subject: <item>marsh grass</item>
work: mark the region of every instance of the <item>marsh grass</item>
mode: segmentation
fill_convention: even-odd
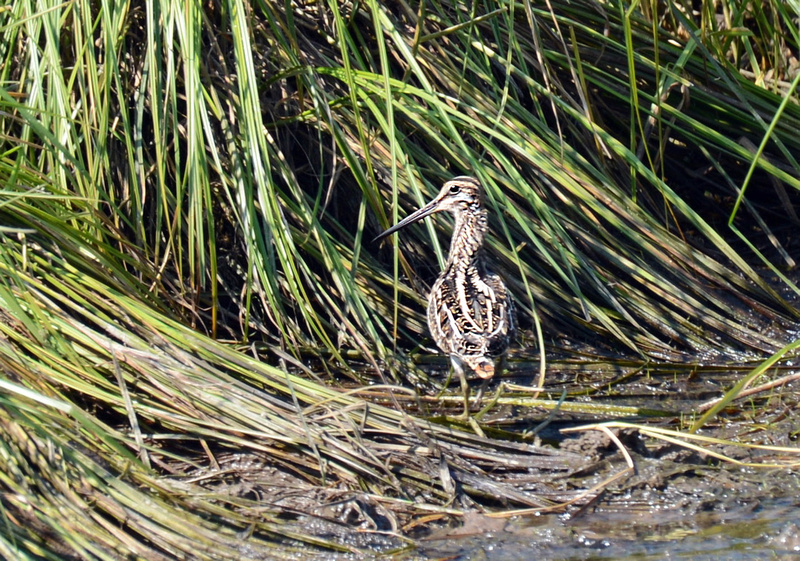
[[[340,382],[397,386],[427,379],[412,359],[427,343],[423,298],[446,254],[446,221],[428,221],[404,233],[396,248],[374,247],[369,239],[423,202],[451,175],[472,173],[485,184],[492,213],[491,257],[514,290],[524,329],[519,346],[545,370],[544,343],[560,337],[583,341],[638,360],[728,360],[793,351],[791,329],[797,318],[791,237],[798,180],[797,16],[784,2],[703,4],[693,15],[686,2],[621,4],[592,2],[504,3],[487,12],[479,4],[285,3],[65,3],[17,0],[0,9],[0,330],[3,521],[0,550],[12,558],[169,558],[234,559],[304,553],[402,548],[414,520],[439,520],[471,508],[464,496],[487,508],[546,508],[570,498],[546,486],[579,462],[566,452],[477,437],[406,416],[388,391],[387,408],[334,387]],[[357,544],[286,522],[300,511],[277,496],[259,497],[209,487],[236,453],[256,456],[326,504],[355,500],[363,527],[377,531]],[[539,469],[541,486],[515,485],[494,475],[498,465],[509,472]]]

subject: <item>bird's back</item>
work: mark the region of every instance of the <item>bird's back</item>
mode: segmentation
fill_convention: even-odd
[[[505,352],[515,334],[515,326],[513,302],[502,280],[497,274],[473,268],[467,271],[446,270],[435,283],[430,295],[427,310],[429,328],[436,344],[442,351],[465,360],[472,367],[475,358],[482,357],[493,360]]]

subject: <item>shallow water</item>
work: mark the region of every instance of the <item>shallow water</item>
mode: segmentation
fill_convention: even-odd
[[[587,516],[572,520],[564,516],[549,516],[513,521],[500,531],[459,539],[422,541],[418,553],[424,558],[519,560],[525,559],[576,560],[678,559],[710,560],[727,559],[735,560],[800,558],[800,508],[794,499],[783,499],[762,504],[756,509],[744,508],[739,511],[705,513],[686,518],[669,513],[641,512],[636,517],[619,513],[608,515],[599,511]]]
[[[622,516],[604,517],[598,513],[583,521],[572,521],[559,517],[544,517],[540,520],[512,521],[501,531],[466,538],[422,542],[418,552],[423,558],[516,560],[544,559],[555,560],[635,560],[675,558],[699,560],[757,560],[800,557],[800,538],[797,523],[800,519],[800,508],[787,500],[767,505],[755,512],[713,514],[688,520],[661,522],[658,514],[649,515],[647,521],[634,521]]]
[[[706,455],[645,440],[638,451],[631,449],[637,472],[620,480],[589,505],[566,514],[549,514],[501,521],[476,515],[421,539],[409,558],[429,559],[556,560],[642,560],[657,559],[728,560],[800,559],[800,474],[798,469],[745,467],[709,459]],[[610,387],[601,379],[620,376],[620,372],[566,368],[561,376],[550,374],[549,384],[574,387],[575,371],[581,370],[579,385],[600,388],[589,398],[592,402],[625,404],[677,412],[676,417],[663,423],[672,429],[685,430],[677,420],[682,415],[691,415],[699,403],[719,396],[753,366],[738,367],[692,367],[682,371],[651,368]],[[800,430],[797,383],[728,406],[724,414],[703,430],[706,435],[738,441],[794,447]],[[566,414],[557,416],[540,437],[557,440],[559,428],[597,419]],[[494,420],[489,416],[489,423],[509,431],[519,430],[522,424],[513,411],[504,415],[499,407]],[[719,445],[715,449],[743,461],[759,462],[759,453]],[[574,482],[576,488],[591,485],[600,472]],[[609,471],[625,466],[618,453]],[[785,375],[788,369],[773,371],[773,377]]]
[[[800,458],[797,441],[800,436],[800,381],[788,378],[797,370],[789,362],[775,366],[766,376],[753,381],[752,386],[783,380],[787,382],[731,402],[699,432],[718,441],[697,443],[695,448],[643,434],[653,428],[676,431],[684,437],[703,404],[721,396],[759,363],[643,365],[637,362],[549,360],[545,389],[534,404],[530,390],[536,379],[535,360],[511,362],[510,369],[496,378],[484,397],[488,402],[501,381],[527,387],[506,392],[480,421],[488,438],[466,443],[429,432],[428,447],[439,437],[446,448],[453,495],[447,506],[452,514],[431,515],[431,510],[400,509],[396,525],[380,524],[384,506],[366,496],[338,502],[345,513],[324,511],[325,519],[297,520],[302,531],[325,522],[318,533],[369,552],[400,560],[573,560],[684,559],[711,560],[800,559],[800,466]],[[430,387],[420,388],[418,396],[396,395],[401,407],[418,418],[440,424],[445,415],[460,414],[463,402],[457,387],[449,389],[445,400],[436,395],[447,374],[446,365],[430,364]],[[531,496],[553,505],[576,499],[563,513],[499,519],[508,510],[531,507],[525,500]],[[614,429],[618,444],[598,430],[561,431],[608,421],[624,421],[639,427]],[[566,468],[539,455],[543,448],[564,455]],[[747,448],[743,443],[784,447],[788,451]],[[628,471],[625,453],[631,456],[635,469]],[[373,399],[391,404],[376,393]]]
[[[747,507],[726,512],[708,512],[686,517],[669,512],[604,513],[600,511],[573,519],[566,516],[543,516],[512,521],[498,531],[456,539],[420,541],[420,558],[464,560],[490,559],[501,561],[540,559],[557,560],[639,560],[672,558],[700,560],[758,560],[800,557],[800,506],[795,498],[778,500],[761,502],[757,508]]]

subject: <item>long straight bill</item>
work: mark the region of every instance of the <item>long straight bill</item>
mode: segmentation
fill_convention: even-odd
[[[380,241],[397,231],[410,224],[420,220],[436,212],[440,202],[438,198],[437,198],[415,212],[408,216],[373,239],[373,243]]]

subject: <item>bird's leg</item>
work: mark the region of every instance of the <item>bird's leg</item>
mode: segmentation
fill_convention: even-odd
[[[485,438],[485,435],[483,431],[476,420],[470,417],[470,411],[469,400],[470,388],[466,378],[466,369],[465,365],[460,359],[455,356],[451,356],[452,365],[460,380],[464,399],[464,409],[463,414],[455,418],[458,421],[466,421],[478,436]]]
[[[479,422],[487,412],[495,406],[501,396],[507,388],[506,382],[500,382],[494,395],[488,404],[482,408],[480,407],[483,394],[491,378],[485,378],[479,389],[476,397],[477,407],[479,410],[474,417]],[[497,365],[496,372],[501,373],[504,371],[507,365],[505,356],[503,356]]]
[[[437,400],[443,396],[449,387],[452,379],[453,371],[455,369],[455,365],[453,363],[453,368],[448,369],[447,377],[440,391],[436,397]]]
[[[476,406],[479,410],[474,417],[476,423],[481,420],[484,415],[493,407],[497,400],[497,394],[486,407],[482,409],[480,407],[482,398],[486,388],[488,384],[491,379],[486,377],[481,384],[476,395]]]
[[[465,420],[469,419],[469,402],[470,388],[466,378],[466,374],[464,365],[457,357],[452,357],[451,359],[453,367],[459,378],[464,399],[464,411],[459,420]]]
[[[491,379],[492,378],[484,378],[477,392],[475,400],[476,408],[480,408],[481,402],[485,391]]]
[[[496,405],[503,393],[507,390],[507,386],[505,382],[501,382],[498,386],[497,390],[491,400],[487,404],[486,406],[481,409],[475,414],[474,418],[479,422],[483,417],[489,411]]]

